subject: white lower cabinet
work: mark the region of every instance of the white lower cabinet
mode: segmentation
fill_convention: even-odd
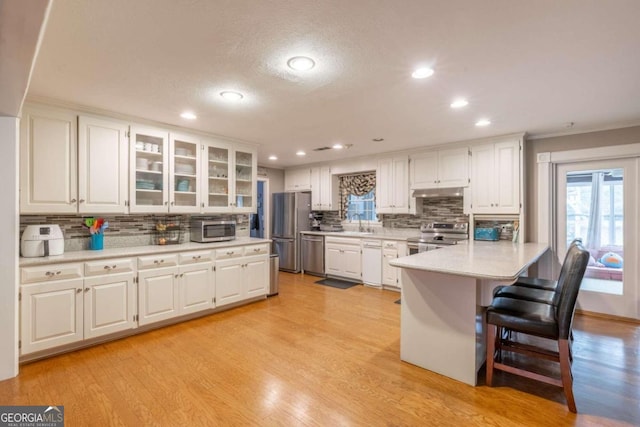
[[[265,256],[254,256],[250,257],[246,257],[245,268],[246,298],[250,298],[259,297],[267,294],[269,283],[269,258]]]
[[[216,295],[215,300],[218,307],[240,301],[242,298],[242,290],[243,264],[241,258],[237,258],[216,262],[215,273],[216,282],[217,286],[215,291]]]
[[[382,282],[384,286],[389,286],[401,288],[400,271],[397,267],[394,267],[389,264],[390,261],[399,257],[407,256],[407,245],[405,242],[391,241],[383,241],[383,258],[382,273],[383,277]]]
[[[138,278],[139,308],[139,316],[138,321],[140,326],[171,318],[177,316],[180,308],[178,302],[179,297],[178,286],[179,271],[178,267],[166,267],[143,271],[139,271]]]
[[[215,286],[212,263],[209,262],[179,267],[180,281],[179,285],[180,293],[180,314],[192,313],[212,308],[214,307],[213,299]]]
[[[215,275],[216,287],[215,291],[216,295],[216,306],[219,307],[251,298],[267,295],[269,275],[269,259],[267,255],[257,255],[255,256],[240,256],[219,261],[216,261]],[[246,251],[252,251],[248,247]]]
[[[84,282],[84,338],[88,339],[133,328],[137,325],[134,320],[135,310],[135,296],[134,277],[133,272],[85,278]]]
[[[360,239],[342,238],[326,238],[325,245],[325,270],[328,275],[342,277],[355,280],[361,280],[362,276],[362,272],[361,265],[362,261]]]
[[[21,286],[21,354],[27,354],[133,328],[137,325],[134,320],[135,310],[135,293],[133,272],[109,275],[53,281]],[[52,266],[54,271],[57,266]]]
[[[20,292],[21,304],[21,336],[20,354],[27,354],[83,340],[83,278],[60,280],[30,285],[23,285]]]
[[[127,330],[180,316],[210,309],[219,306],[267,295],[269,282],[269,244],[253,244],[219,249],[215,251],[209,250],[143,256],[131,258],[119,258],[73,263],[41,265],[21,268],[20,307],[20,354],[25,355]],[[136,265],[138,270],[136,288]]]

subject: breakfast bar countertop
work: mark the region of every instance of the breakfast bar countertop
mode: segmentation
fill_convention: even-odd
[[[509,241],[476,241],[470,240],[468,244],[454,245],[405,257],[398,258],[390,261],[390,265],[397,267],[435,272],[484,279],[513,282],[518,276],[549,249],[548,244],[538,243],[513,243]]]

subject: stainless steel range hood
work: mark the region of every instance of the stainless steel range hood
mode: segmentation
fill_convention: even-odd
[[[463,187],[451,187],[449,188],[442,188],[420,189],[414,189],[412,193],[412,197],[417,198],[425,198],[448,197],[463,197]]]

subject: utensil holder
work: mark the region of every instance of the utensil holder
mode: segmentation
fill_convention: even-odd
[[[104,234],[100,233],[98,234],[92,234],[90,238],[90,249],[93,250],[102,250],[104,247]]]

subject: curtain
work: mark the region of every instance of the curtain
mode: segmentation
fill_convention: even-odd
[[[340,205],[340,217],[345,220],[348,209],[349,197],[350,193],[358,196],[362,196],[375,189],[376,183],[376,173],[373,172],[354,175],[345,175],[339,177]]]
[[[587,248],[594,249],[600,249],[601,245],[601,230],[602,222],[601,201],[605,172],[594,172],[592,175],[591,202],[591,206],[588,224],[586,243]]]

